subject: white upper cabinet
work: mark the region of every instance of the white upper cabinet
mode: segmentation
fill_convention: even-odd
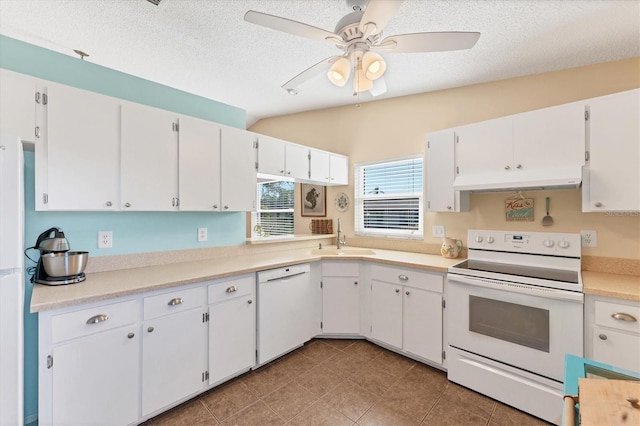
[[[462,176],[502,173],[513,163],[513,117],[505,117],[455,128],[456,141],[455,154],[457,175]]]
[[[286,142],[273,137],[260,135],[259,137],[258,152],[258,173],[281,176],[285,175],[285,148]]]
[[[0,133],[3,134],[16,136],[23,140],[31,141],[35,141],[35,117],[36,105],[42,103],[42,94],[36,95],[36,79],[26,75],[13,72],[0,68]]]
[[[334,154],[330,154],[330,183],[333,185],[348,185],[349,181],[349,166],[348,157],[342,155]]]
[[[309,152],[310,157],[309,170],[310,171],[309,180],[320,183],[328,184],[330,181],[330,153],[323,151],[314,149],[310,149]]]
[[[586,212],[597,211],[640,211],[640,89],[633,90],[592,99],[585,101],[589,107],[588,159],[583,180],[582,195],[583,203],[582,210]]]
[[[168,111],[123,101],[121,119],[121,209],[125,211],[129,210],[144,211],[167,211],[178,210],[178,156],[177,131],[178,115]]]
[[[511,166],[518,170],[533,170],[556,169],[574,167],[580,167],[584,165],[585,138],[585,109],[584,102],[576,102],[537,110],[515,115],[513,126],[514,161]]]
[[[220,184],[221,146],[220,142],[221,126],[213,122],[186,116],[179,116],[179,162],[178,166],[179,176],[179,188],[180,210],[187,211],[220,211]]]
[[[455,175],[454,147],[455,143],[455,133],[453,129],[449,129],[441,131],[427,134],[427,139],[425,152],[426,178],[426,210],[432,212],[453,212],[468,211],[469,207],[469,194],[465,193],[461,195],[460,191],[454,191],[453,186]]]
[[[47,104],[43,106],[41,136],[36,143],[36,167],[44,166],[36,171],[45,174],[46,190],[39,185],[43,192],[36,190],[36,208],[54,210],[114,210],[118,208],[119,200],[119,178],[120,104],[118,99],[66,86],[51,83],[46,86]],[[42,176],[36,176],[37,180],[42,181]]]
[[[256,171],[256,152],[255,143],[257,139],[257,135],[242,129],[225,126],[221,126],[221,156],[222,160],[221,171],[221,201],[222,211],[254,211],[256,207],[257,180]]]
[[[286,143],[285,148],[285,156],[286,176],[298,180],[309,179],[309,149],[308,147],[291,143]]]

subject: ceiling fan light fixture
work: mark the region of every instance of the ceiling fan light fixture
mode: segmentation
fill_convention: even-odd
[[[365,73],[367,79],[371,80],[375,80],[381,77],[385,73],[386,69],[386,61],[378,54],[374,52],[368,51],[362,56],[362,67]]]
[[[362,69],[358,69],[354,76],[353,82],[353,86],[354,92],[358,93],[370,90],[373,86],[373,81],[367,78],[365,73]]]
[[[335,61],[330,68],[327,74],[329,80],[335,85],[339,87],[343,87],[346,83],[349,78],[351,70],[351,64],[349,60],[345,57],[341,57]]]

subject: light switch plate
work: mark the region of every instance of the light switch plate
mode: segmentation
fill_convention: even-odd
[[[198,228],[197,231],[197,238],[198,242],[206,242],[208,239],[208,228],[204,227],[206,228]]]
[[[432,236],[435,237],[445,237],[445,226],[438,225],[434,225],[433,227],[432,225]]]
[[[113,235],[112,231],[99,231],[98,234],[98,248],[112,248],[113,246]]]
[[[582,247],[597,247],[597,231],[593,230],[582,230],[581,233],[581,242]]]

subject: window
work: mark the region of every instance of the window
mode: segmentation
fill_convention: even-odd
[[[409,237],[410,238],[421,238],[423,233],[422,226],[423,158],[419,156],[384,162],[361,164],[355,165],[355,234],[360,235]]]
[[[271,181],[257,184],[257,198],[259,201],[256,212],[252,214],[252,235],[265,237],[284,236],[292,236],[294,232],[294,182],[288,181]]]

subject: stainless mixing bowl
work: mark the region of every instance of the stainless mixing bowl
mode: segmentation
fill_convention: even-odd
[[[41,257],[45,271],[50,277],[65,277],[77,275],[84,271],[88,260],[89,254],[88,252],[78,251],[67,251],[69,252],[55,253],[47,253],[42,255]]]

